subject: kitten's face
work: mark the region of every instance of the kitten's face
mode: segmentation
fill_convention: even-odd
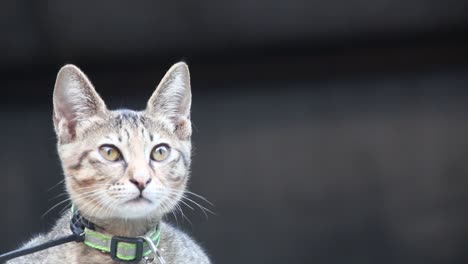
[[[170,69],[150,99],[146,110],[139,112],[127,110],[109,111],[84,74],[73,66],[66,66],[59,72],[54,93],[54,122],[59,141],[58,149],[66,179],[66,186],[73,203],[86,217],[103,219],[118,218],[133,219],[137,218],[160,217],[173,209],[181,198],[185,189],[189,173],[191,146],[190,140],[191,128],[189,116],[191,98],[188,68],[184,63],[178,63]]]

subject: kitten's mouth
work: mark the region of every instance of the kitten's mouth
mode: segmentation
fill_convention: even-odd
[[[137,197],[130,200],[124,203],[128,204],[132,204],[149,203],[153,203],[150,200],[140,195],[140,196]]]

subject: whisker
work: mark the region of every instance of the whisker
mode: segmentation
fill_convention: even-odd
[[[189,224],[193,227],[193,224],[192,223],[184,213],[181,206],[177,204],[176,203],[176,207],[180,212],[183,218],[183,219],[187,220]]]
[[[59,202],[50,208],[41,216],[42,218],[44,217],[51,211],[62,204],[72,200],[72,199],[76,201],[89,197],[90,197],[97,194],[98,193],[106,191],[104,190],[98,190],[90,192],[89,192],[77,195],[76,196],[72,198],[70,197]]]
[[[52,190],[59,185],[65,181],[65,179],[62,179],[62,180],[55,184],[49,188],[48,187],[47,192],[51,191]]]
[[[204,197],[200,195],[190,191],[186,190],[185,193],[192,195],[208,203],[212,206],[214,206],[214,204],[210,201]]]

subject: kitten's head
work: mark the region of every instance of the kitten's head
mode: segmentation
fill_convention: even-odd
[[[187,183],[191,159],[191,127],[190,116],[191,96],[189,72],[186,63],[177,63],[169,70],[149,100],[146,109],[142,111],[120,110],[110,111],[97,93],[88,79],[78,68],[72,65],[66,65],[58,73],[53,97],[54,105],[54,124],[58,139],[58,151],[65,175],[66,188],[74,205],[85,215],[92,218],[128,218],[133,219],[137,218],[160,217],[173,209],[181,198]]]

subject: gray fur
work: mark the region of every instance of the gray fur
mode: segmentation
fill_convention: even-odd
[[[187,235],[169,224],[162,221],[164,215],[175,210],[179,201],[184,199],[184,194],[190,172],[191,156],[191,134],[190,109],[191,103],[190,80],[187,64],[180,62],[171,68],[163,79],[150,99],[145,111],[120,110],[112,111],[108,110],[89,80],[78,68],[72,65],[64,66],[59,72],[54,92],[54,124],[58,140],[57,146],[65,176],[65,185],[71,201],[84,216],[96,224],[97,231],[110,235],[135,237],[146,233],[161,223],[161,239],[159,247],[167,264],[210,264],[208,257],[197,243]],[[73,242],[9,261],[8,264],[41,263],[46,264],[73,263],[119,263],[112,260],[109,255],[79,243]],[[70,212],[66,212],[57,222],[55,226],[49,233],[37,236],[24,246],[28,247],[70,234],[69,226]],[[115,146],[119,151],[121,159],[113,160],[105,159],[99,151],[100,147],[108,145]],[[166,160],[152,160],[150,154],[161,143],[170,147]],[[136,180],[147,185],[142,189],[134,184]]]

